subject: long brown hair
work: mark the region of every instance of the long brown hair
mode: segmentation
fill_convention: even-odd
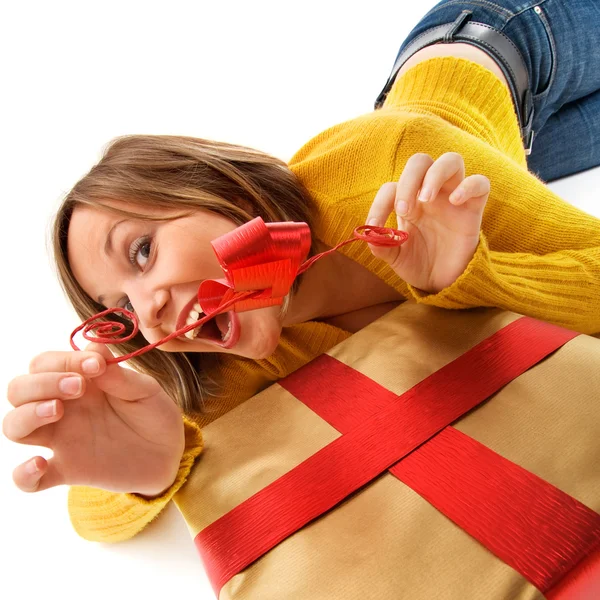
[[[312,203],[308,192],[284,162],[259,151],[240,146],[189,137],[136,135],[117,138],[108,145],[101,160],[74,187],[66,196],[54,219],[52,234],[53,251],[61,286],[82,321],[105,309],[86,294],[73,276],[67,257],[67,234],[73,210],[80,204],[148,220],[159,219],[144,214],[143,206],[159,207],[178,212],[177,218],[200,208],[210,210],[242,224],[259,215],[267,222],[286,221],[303,221],[311,225]],[[216,393],[216,383],[210,376],[210,368],[216,358],[213,354],[169,353],[155,349],[129,361],[136,370],[153,376],[186,413],[202,411],[207,395]],[[121,355],[148,344],[139,333],[131,342],[111,346],[112,350]],[[142,208],[137,212],[131,210],[132,206]]]

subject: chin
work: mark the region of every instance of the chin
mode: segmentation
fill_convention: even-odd
[[[238,344],[228,352],[256,360],[266,359],[273,354],[279,344],[281,333],[281,325],[277,319],[267,318],[254,323],[254,327],[250,330],[252,333],[246,341],[243,332]],[[244,325],[242,322],[242,333],[244,330]]]
[[[280,332],[277,332],[270,335],[261,337],[259,340],[255,340],[255,343],[243,355],[249,358],[257,360],[266,359],[274,353],[279,343],[280,337]],[[232,348],[231,352],[236,354],[236,348]]]
[[[262,351],[253,353],[253,356],[249,357],[256,360],[260,360],[265,359],[269,357],[274,353],[276,349],[278,344],[276,343],[264,348]]]

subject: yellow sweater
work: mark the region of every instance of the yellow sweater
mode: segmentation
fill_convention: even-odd
[[[419,151],[435,159],[449,150],[463,155],[467,175],[481,173],[491,180],[491,193],[484,213],[480,242],[471,263],[454,284],[434,295],[427,295],[401,281],[387,265],[372,256],[366,244],[351,244],[339,250],[387,281],[407,298],[432,305],[453,309],[481,306],[494,306],[542,319],[585,333],[600,333],[600,221],[571,206],[546,188],[527,168],[518,125],[508,90],[490,71],[470,61],[449,57],[431,59],[412,68],[396,82],[382,109],[328,129],[305,145],[292,159],[289,166],[308,188],[316,203],[318,213],[314,235],[330,247],[352,235],[353,228],[364,223],[375,194],[384,181],[397,181],[408,158]],[[186,418],[186,449],[175,485],[164,495],[150,501],[133,494],[117,494],[91,488],[73,487],[69,493],[69,507],[73,526],[86,539],[101,541],[120,541],[135,535],[161,511],[181,485],[202,448],[200,428],[348,337],[349,333],[328,324],[309,322],[284,329],[279,347],[269,359],[256,361],[224,355],[220,375],[227,384],[222,396],[214,400],[211,412]]]

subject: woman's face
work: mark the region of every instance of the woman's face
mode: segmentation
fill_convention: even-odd
[[[107,307],[123,307],[136,313],[141,332],[149,343],[156,342],[185,325],[195,304],[199,285],[204,279],[219,279],[225,277],[209,242],[238,227],[233,221],[210,211],[199,210],[189,216],[167,221],[144,221],[85,206],[74,209],[68,232],[68,259],[75,278],[90,297]],[[183,335],[159,346],[161,350],[173,352],[223,352],[255,359],[266,358],[276,349],[281,331],[280,309],[276,306],[239,313],[220,315],[204,326],[193,340]],[[135,211],[153,216],[170,216],[162,210],[131,207]]]

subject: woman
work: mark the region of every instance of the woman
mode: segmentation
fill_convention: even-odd
[[[179,339],[135,361],[146,376],[105,363],[111,352],[97,344],[80,353],[44,353],[33,360],[30,374],[13,379],[8,395],[15,408],[5,419],[4,432],[13,441],[53,447],[52,461],[37,457],[16,468],[14,478],[20,488],[31,492],[63,483],[71,484],[70,509],[75,528],[86,538],[113,542],[135,534],[160,511],[183,482],[202,447],[200,428],[350,335],[407,298],[448,308],[498,306],[589,333],[600,332],[600,222],[563,202],[527,171],[527,151],[530,168],[546,181],[600,163],[598,109],[599,74],[591,61],[593,42],[571,32],[599,17],[594,2],[569,3],[569,12],[556,2],[459,3],[450,0],[433,9],[408,37],[375,112],[331,128],[306,144],[286,166],[252,150],[186,138],[131,137],[116,141],[99,164],[71,191],[56,219],[55,246],[61,279],[82,318],[111,305],[135,309],[143,334],[133,346],[155,341],[195,316],[194,295],[201,280],[222,275],[208,242],[256,215],[270,221],[299,220],[311,223],[314,253],[348,238],[355,226],[368,222],[382,225],[393,211],[410,237],[400,253],[354,244],[316,264],[297,284],[284,310],[274,307],[222,317],[191,340]],[[171,397],[186,411],[185,427]],[[579,149],[587,134],[591,143]]]

